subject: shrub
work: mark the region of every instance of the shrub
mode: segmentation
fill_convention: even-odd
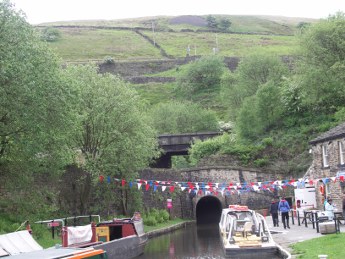
[[[109,56],[108,56],[104,58],[104,63],[107,64],[114,64],[115,62],[114,58]]]
[[[49,42],[53,42],[57,41],[61,38],[61,34],[59,30],[55,28],[49,27],[47,27],[42,31],[41,40]]]
[[[169,213],[165,210],[160,210],[159,213],[160,216],[163,220],[163,222],[168,222],[169,220]]]
[[[155,226],[157,225],[157,221],[154,216],[147,216],[149,217],[145,217],[144,220],[144,224],[148,226]]]
[[[257,159],[254,161],[254,165],[258,167],[263,167],[267,165],[268,165],[269,161],[267,158],[259,158],[261,159]]]
[[[268,138],[264,138],[262,141],[262,143],[265,147],[270,146],[274,145],[273,144],[273,138],[269,137]]]

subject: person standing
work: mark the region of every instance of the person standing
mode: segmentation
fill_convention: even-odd
[[[284,228],[285,230],[286,228],[286,227],[290,229],[289,224],[289,214],[290,208],[289,204],[285,199],[285,197],[283,197],[279,203],[278,207],[278,211],[281,212],[281,216]]]
[[[328,217],[329,220],[333,220],[334,216],[334,205],[332,203],[332,199],[330,198],[329,197],[325,206],[325,213]]]
[[[272,217],[273,222],[274,226],[275,227],[279,227],[278,212],[278,206],[279,204],[277,200],[275,199],[273,199],[271,204],[270,207],[269,211]]]

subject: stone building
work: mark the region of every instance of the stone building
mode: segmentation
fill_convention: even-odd
[[[345,191],[345,183],[344,179],[345,173],[345,122],[325,132],[308,143],[311,145],[311,152],[313,156],[313,162],[305,176],[307,178],[315,181],[316,193],[316,198],[317,208],[321,210],[323,209],[323,202],[326,197],[330,197],[333,199],[333,203],[337,206],[338,210],[342,211],[342,201]]]

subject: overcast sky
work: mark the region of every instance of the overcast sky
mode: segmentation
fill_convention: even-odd
[[[338,11],[345,12],[345,0],[244,0],[143,0],[43,0],[11,0],[15,5],[17,9],[21,9],[26,14],[28,23],[35,24],[46,22],[74,20],[105,19],[106,20],[166,15],[170,16],[185,15],[229,14],[230,15],[275,15],[291,17],[320,18],[326,18],[330,14],[334,14]]]

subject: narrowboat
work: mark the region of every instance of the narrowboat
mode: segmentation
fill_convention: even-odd
[[[70,259],[80,259],[84,258],[95,259],[108,259],[107,255],[105,251],[101,249],[96,249],[91,247],[87,248],[64,248],[58,245],[52,248],[44,249],[39,245],[31,235],[28,230],[24,230],[0,235],[0,258],[3,259]]]
[[[148,236],[144,233],[143,222],[140,213],[136,212],[132,218],[116,218],[106,221],[101,221],[99,215],[93,215],[69,217],[60,219],[55,219],[35,222],[38,223],[52,225],[61,227],[61,231],[62,247],[67,248],[86,248],[91,247],[95,249],[100,249],[105,251],[109,259],[131,259],[136,257],[143,253],[146,244],[148,240]],[[87,225],[80,222],[87,221]]]
[[[253,210],[249,210],[247,206],[231,205],[227,208],[222,210],[221,218],[219,224],[219,229],[221,241],[224,252],[225,258],[291,258],[290,254],[280,246],[274,242],[271,234],[265,219],[261,214],[257,213]]]

